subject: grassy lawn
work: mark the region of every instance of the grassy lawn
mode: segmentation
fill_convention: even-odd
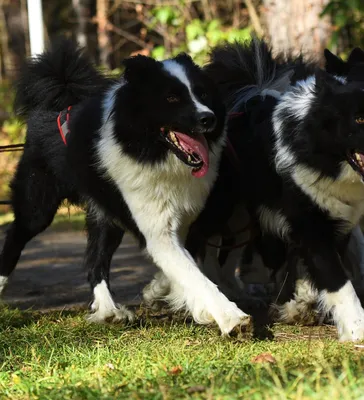
[[[255,340],[249,331],[227,338],[220,337],[217,328],[198,326],[180,316],[163,315],[153,315],[142,309],[138,309],[139,321],[133,326],[111,325],[91,325],[85,322],[85,310],[39,312],[14,310],[0,305],[0,399],[47,399],[51,400],[84,399],[250,399],[315,399],[319,400],[364,399],[364,348],[353,344],[342,344],[337,342],[335,329],[327,326],[315,327],[292,327],[277,325],[273,327],[273,338],[269,340]],[[57,215],[51,229],[56,230],[78,230],[84,228],[84,215],[72,209],[71,218],[64,207]],[[11,213],[0,216],[0,225],[9,223],[12,218]]]
[[[140,319],[135,326],[106,325],[98,326],[88,324],[84,318],[84,311],[42,313],[29,311],[24,312],[2,308],[0,314],[0,398],[9,399],[163,399],[319,399],[364,399],[364,349],[351,344],[339,344],[335,338],[335,331],[330,327],[301,328],[278,325],[273,328],[274,340],[254,341],[249,332],[228,338],[221,338],[216,328],[198,326],[180,318],[168,316],[151,316],[139,309]],[[273,357],[272,362],[258,363],[253,359],[265,352]]]

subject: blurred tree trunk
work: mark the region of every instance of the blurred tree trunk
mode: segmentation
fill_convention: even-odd
[[[99,51],[100,63],[102,66],[110,68],[110,59],[112,51],[111,41],[109,37],[108,30],[108,0],[97,0],[96,7],[96,12],[97,30]]]
[[[268,36],[275,52],[286,52],[292,50],[296,53],[300,52],[312,54],[320,60],[323,56],[323,51],[329,40],[332,30],[329,18],[320,18],[320,14],[323,9],[329,0],[263,0],[265,12],[265,20]]]
[[[88,28],[89,22],[91,15],[90,4],[90,0],[72,0],[73,6],[77,19],[76,39],[79,45],[86,48],[88,45]]]
[[[13,79],[19,70],[27,54],[26,52],[25,21],[26,20],[22,14],[23,6],[22,8],[20,0],[1,0],[0,3],[1,11],[0,9],[2,52],[4,72],[7,78]]]

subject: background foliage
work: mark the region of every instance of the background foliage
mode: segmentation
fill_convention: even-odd
[[[278,7],[274,18],[280,21],[279,8],[288,9],[285,5],[292,5],[294,1],[305,3],[308,8],[314,3],[320,4],[321,13],[320,18],[327,20],[331,24],[326,43],[330,49],[345,58],[349,50],[356,46],[363,46],[364,26],[364,0],[155,0],[55,0],[43,2],[44,24],[47,43],[59,35],[73,37],[86,47],[96,63],[117,73],[121,73],[120,66],[123,58],[140,53],[160,59],[172,56],[181,51],[187,51],[199,64],[206,62],[209,49],[222,41],[249,40],[252,33],[261,36],[268,36],[270,20],[266,15],[269,8]],[[27,19],[27,0],[0,0],[0,144],[20,143],[24,137],[24,128],[12,113],[12,95],[11,85],[21,65],[29,54],[29,37]],[[2,153],[0,159],[0,199],[7,196],[8,181],[13,173],[19,153]],[[314,35],[308,28],[306,35]],[[293,27],[300,22],[292,21]],[[274,31],[275,35],[284,34]]]

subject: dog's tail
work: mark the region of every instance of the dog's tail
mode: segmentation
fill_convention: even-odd
[[[101,74],[93,65],[83,51],[73,41],[65,39],[61,39],[51,45],[50,49],[38,56],[31,58],[26,64],[21,72],[20,78],[16,85],[16,94],[14,108],[19,115],[26,116],[33,110],[37,110],[60,111],[71,105],[77,104],[83,100],[99,93],[108,83],[109,79]]]
[[[281,62],[279,65],[272,55],[272,51],[265,41],[254,38],[251,41],[243,43],[225,44],[214,49],[211,53],[210,58],[210,63],[204,68],[210,77],[217,83],[229,109],[233,111],[239,109],[241,105],[253,97],[260,94],[263,95],[270,94],[278,98],[281,93],[287,90],[290,84],[290,77],[293,72],[288,63],[285,68]]]

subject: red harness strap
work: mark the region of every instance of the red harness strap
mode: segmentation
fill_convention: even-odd
[[[70,116],[70,111],[72,107],[73,106],[69,106],[67,109],[60,112],[57,118],[57,123],[60,135],[65,145],[67,145],[66,137],[70,132],[69,126]]]

